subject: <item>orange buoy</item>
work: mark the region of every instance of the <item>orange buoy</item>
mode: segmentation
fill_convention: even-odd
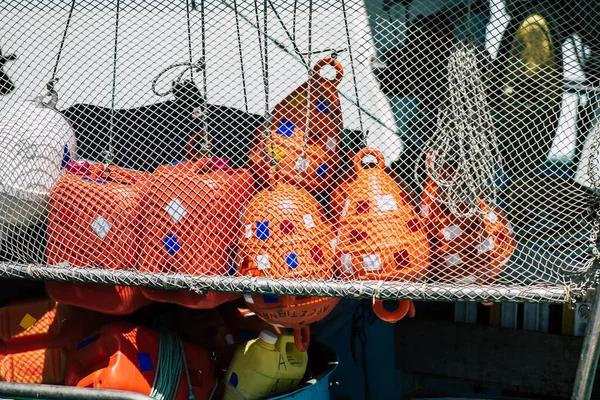
[[[420,220],[414,209],[393,179],[384,172],[385,165],[382,153],[374,148],[367,148],[356,155],[354,159],[356,172],[354,180],[342,184],[332,195],[333,217],[338,229],[337,243],[339,275],[347,278],[369,280],[416,280],[423,277],[429,266],[429,245]],[[369,168],[363,167],[363,160],[367,155],[374,156],[377,162],[376,166]]]
[[[50,193],[46,256],[48,265],[56,265],[64,263],[78,267],[95,267],[116,270],[131,269],[136,266],[139,248],[140,219],[140,201],[144,184],[151,174],[124,169],[111,165],[107,170],[103,164],[94,164],[85,169],[83,174],[66,174],[61,177]],[[151,302],[143,297],[139,288],[134,287],[46,282],[46,290],[49,296],[56,301],[104,313],[117,315],[128,314]]]
[[[277,297],[268,295],[245,295],[244,298],[249,309],[255,313],[258,317],[271,324],[277,327],[290,328],[294,330],[294,339],[297,349],[303,352],[307,350],[310,343],[310,329],[309,325],[318,321],[326,317],[339,302],[339,298],[319,297],[289,296],[286,295]]]
[[[213,163],[205,160],[195,162],[185,161],[176,164],[159,167],[148,182],[142,202],[141,217],[143,221],[139,269],[144,272],[172,272],[196,275],[211,275],[224,274],[228,271],[229,249],[238,242],[241,236],[241,225],[240,216],[248,200],[254,192],[252,176],[249,171],[242,169],[214,168]]]
[[[334,238],[331,226],[318,202],[304,189],[285,183],[277,183],[274,176],[275,166],[270,173],[273,177],[270,188],[264,189],[254,196],[247,206],[243,219],[243,235],[239,247],[239,256],[240,262],[239,271],[240,275],[267,277],[278,279],[286,278],[297,279],[328,279],[333,277],[334,252],[332,247]]]
[[[343,68],[340,63],[330,57],[326,57],[315,64],[312,73],[312,78],[296,89],[273,108],[269,132],[265,135],[264,128],[260,131],[250,153],[249,165],[258,177],[260,186],[267,185],[270,158],[272,158],[278,163],[284,182],[296,184],[314,193],[331,187],[339,162],[339,147],[343,123],[338,87],[344,74]],[[321,70],[328,65],[335,69],[336,75],[332,80],[321,75]]]
[[[479,200],[480,213],[468,218],[460,218],[455,216],[445,204],[433,200],[439,195],[439,187],[429,178],[425,184],[420,211],[421,216],[425,222],[427,235],[431,243],[432,253],[432,277],[445,281],[485,284],[493,283],[505,267],[516,246],[512,229],[500,207],[492,207],[483,201]]]

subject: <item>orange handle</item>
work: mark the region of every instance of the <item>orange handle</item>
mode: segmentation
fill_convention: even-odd
[[[310,342],[310,326],[303,326],[300,328],[294,328],[294,339],[297,349],[301,352],[307,352]]]
[[[373,309],[376,315],[383,321],[391,323],[395,323],[399,321],[408,315],[411,319],[415,314],[415,310],[413,302],[409,300],[398,300],[398,307],[393,311],[388,311],[384,308],[383,304],[383,300],[373,300]]]
[[[88,177],[110,181],[122,184],[134,184],[139,182],[140,178],[148,176],[146,174],[141,172],[119,168],[113,165],[106,170],[103,164],[95,164],[90,166]]]
[[[363,169],[362,162],[363,158],[367,155],[371,155],[375,157],[377,161],[378,166],[383,169],[385,168],[385,157],[378,149],[368,147],[358,152],[355,156],[354,159],[355,168],[356,172],[360,172],[361,169]]]
[[[330,57],[325,57],[316,63],[313,69],[315,75],[323,79],[330,81],[333,85],[337,87],[341,81],[344,75],[344,70],[341,64],[336,60]],[[322,76],[319,73],[322,68],[328,65],[334,67],[336,71],[336,75],[333,79],[329,79]]]

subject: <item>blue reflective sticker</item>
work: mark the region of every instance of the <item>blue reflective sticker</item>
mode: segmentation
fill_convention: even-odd
[[[151,358],[149,354],[150,353],[138,353],[137,356],[138,360],[139,368],[141,372],[148,371],[152,371],[153,369]]]
[[[181,247],[181,246],[177,239],[175,235],[171,233],[166,237],[162,240],[163,243],[166,250],[169,254],[170,255],[174,255]]]
[[[80,349],[88,345],[93,342],[99,338],[99,334],[97,334],[80,342],[78,344],[76,348],[76,349]]]
[[[263,299],[264,303],[277,303],[278,301],[278,297],[276,296],[267,295],[263,295]]]
[[[227,274],[228,276],[232,276],[236,274],[237,270],[237,268],[235,264],[234,263],[230,263],[228,266]]]
[[[229,383],[235,388],[237,388],[239,381],[238,375],[234,372],[232,372],[232,374],[229,380]]]
[[[329,105],[330,105],[329,101],[328,101],[324,99],[317,99],[316,104],[316,108],[317,112],[322,112],[320,113],[328,114],[329,112]]]
[[[71,154],[67,143],[64,147],[63,150],[63,158],[61,164],[61,169],[62,169],[66,168],[68,164],[71,160]]]
[[[299,264],[297,254],[293,253],[286,255],[286,263],[288,267],[288,268],[293,269],[297,268]]]
[[[289,138],[292,136],[295,129],[295,124],[289,120],[283,119],[280,122],[276,132],[277,133],[286,137]]]
[[[258,221],[260,222],[256,222],[256,237],[259,239],[263,240],[267,240],[268,239],[270,234],[269,229],[269,222],[267,221]]]
[[[327,169],[328,171],[329,167],[327,164],[320,164],[317,171],[317,177],[320,178],[325,178],[327,174]]]
[[[95,182],[101,184],[107,184],[107,182],[106,181],[94,179],[86,177],[83,177],[82,180],[86,181]]]
[[[177,160],[179,161],[175,161],[167,165],[172,166],[179,165],[177,164],[188,162],[185,160]]]

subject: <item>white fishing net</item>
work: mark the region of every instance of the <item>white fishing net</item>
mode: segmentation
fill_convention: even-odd
[[[2,277],[182,290],[363,298],[487,301],[566,302],[583,300],[586,289],[597,284],[598,185],[600,181],[599,64],[600,38],[595,7],[545,1],[515,1],[273,0],[165,1],[73,0],[34,2],[7,0],[0,10],[0,235]]]

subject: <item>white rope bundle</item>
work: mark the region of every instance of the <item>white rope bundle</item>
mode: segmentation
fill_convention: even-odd
[[[448,60],[448,91],[446,100],[440,107],[435,135],[426,147],[427,156],[426,175],[440,188],[434,200],[447,205],[454,216],[467,218],[484,212],[479,205],[481,200],[490,205],[495,204],[497,192],[495,181],[496,172],[500,166],[501,161],[493,126],[490,109],[487,100],[481,72],[478,67],[478,49],[472,44],[458,43]]]

